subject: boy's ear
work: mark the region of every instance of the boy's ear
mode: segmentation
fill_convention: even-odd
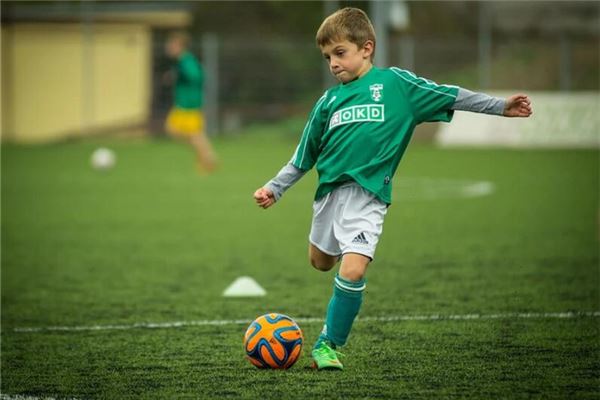
[[[367,40],[363,45],[362,47],[364,52],[364,58],[370,58],[374,51],[374,44],[372,40]]]

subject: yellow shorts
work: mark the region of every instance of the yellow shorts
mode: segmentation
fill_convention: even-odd
[[[169,133],[179,135],[189,136],[202,133],[204,129],[204,117],[202,112],[196,109],[185,109],[174,107],[170,111],[167,117],[165,126]]]

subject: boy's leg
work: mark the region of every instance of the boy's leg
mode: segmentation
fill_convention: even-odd
[[[319,339],[328,341],[336,347],[343,346],[346,342],[355,318],[358,313],[362,303],[363,292],[366,286],[364,277],[371,258],[357,253],[348,253],[343,256],[339,272],[334,279],[334,285],[333,294],[330,300],[327,310],[326,323]]]
[[[186,144],[190,143],[191,139],[185,118],[182,114],[180,110],[173,108],[169,112],[165,120],[164,127],[165,131],[171,138],[179,143],[183,143]]]
[[[309,243],[309,259],[312,266],[316,269],[322,271],[328,271],[332,269],[340,258],[339,256],[334,256],[327,254],[320,250],[314,245],[311,243]]]
[[[206,172],[211,172],[215,170],[217,166],[217,161],[215,153],[211,144],[205,133],[201,132],[190,136],[190,143],[193,147],[196,153],[199,166],[203,168]]]
[[[361,307],[364,290],[366,286],[365,279],[366,270],[373,257],[382,230],[383,220],[388,206],[356,184],[337,188],[338,202],[343,205],[337,208],[337,212],[334,218],[334,226],[333,233],[343,254],[339,273],[335,276],[332,296],[328,305],[325,326],[313,350],[313,357],[319,368],[342,368],[341,363],[337,359],[335,348],[346,343],[354,321]]]
[[[346,253],[342,259],[342,263],[340,268],[339,275],[344,279],[351,281],[358,281],[363,280],[368,266],[371,261],[371,258],[361,254],[357,253]]]
[[[341,346],[345,344],[355,319],[362,303],[362,296],[365,286],[364,276],[371,258],[357,253],[348,253],[343,256],[340,270],[334,280],[333,294],[328,305],[325,325],[312,350],[312,355],[317,369],[343,369],[343,365],[339,360],[335,350],[337,346]]]
[[[204,122],[204,118],[201,112],[197,111],[183,110],[176,108],[170,110],[165,122],[165,130],[173,137],[179,140],[187,140],[195,151],[198,165],[201,169],[207,172],[211,172],[215,170],[217,166],[217,158],[210,142],[203,130]]]
[[[176,137],[179,133],[177,125],[178,124],[177,117],[177,112],[173,107],[169,112],[165,120],[164,124],[164,128],[167,133],[172,137]]]
[[[339,260],[342,253],[334,233],[334,227],[335,209],[337,202],[337,197],[335,192],[327,195],[317,200],[313,204],[313,217],[309,239],[309,245],[308,252],[310,264],[316,269],[320,271],[328,271],[332,269]]]

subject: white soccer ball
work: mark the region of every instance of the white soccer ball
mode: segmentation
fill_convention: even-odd
[[[107,170],[112,168],[116,163],[116,157],[115,153],[111,150],[107,148],[98,148],[92,153],[90,161],[91,165],[94,169],[101,170]]]

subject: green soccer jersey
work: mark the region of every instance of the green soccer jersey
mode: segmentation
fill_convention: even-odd
[[[372,67],[370,71],[359,79],[331,88],[318,100],[310,114],[300,142],[291,161],[294,166],[302,170],[309,170],[315,165],[320,179],[315,198],[320,198],[345,182],[352,180],[387,204],[391,203],[391,181],[417,124],[424,122],[442,121],[450,122],[453,115],[452,107],[458,92],[458,87],[438,84],[415,75],[411,72],[394,67],[387,69]]]
[[[180,57],[176,66],[177,78],[174,90],[174,102],[176,107],[187,109],[199,109],[202,105],[202,88],[204,76],[201,66],[197,59],[189,52],[184,52]]]

